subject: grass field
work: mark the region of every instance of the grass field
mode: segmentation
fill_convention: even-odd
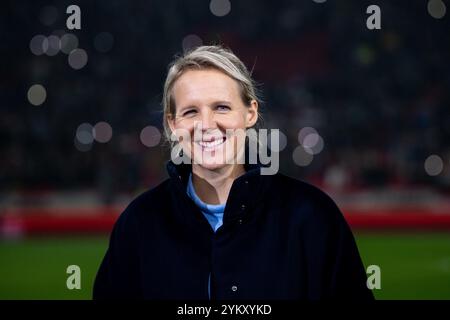
[[[63,237],[43,237],[12,241],[0,241],[0,299],[91,299],[92,283],[107,246],[107,236],[65,236]],[[390,233],[356,232],[355,236],[365,265],[377,264],[381,269],[381,289],[373,291],[377,299],[450,299],[450,233]],[[81,267],[81,290],[67,290],[66,285],[67,276],[66,271],[67,266],[74,264]]]

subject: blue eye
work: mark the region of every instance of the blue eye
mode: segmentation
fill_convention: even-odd
[[[223,111],[230,110],[230,107],[225,105],[219,105],[218,104],[217,109]]]

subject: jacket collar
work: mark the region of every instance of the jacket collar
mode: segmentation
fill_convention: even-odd
[[[186,163],[176,164],[171,160],[166,161],[166,169],[171,179],[176,181],[181,182],[184,187],[187,187],[188,179],[189,179],[189,175],[192,171],[192,164]],[[244,176],[249,176],[260,175],[260,171],[261,167],[267,166],[260,163],[260,162],[254,164],[248,163],[247,160],[245,164],[244,162],[244,167],[245,171],[244,175],[239,177],[240,178]]]
[[[247,156],[244,166],[246,172],[234,180],[227,200],[223,220],[224,225],[229,221],[237,219],[242,219],[249,216],[255,206],[264,200],[266,191],[269,187],[272,175],[261,175],[261,167],[269,166],[259,162],[255,163],[249,163]],[[176,164],[171,160],[167,160],[166,165],[167,171],[173,184],[180,194],[177,196],[185,197],[192,201],[187,195],[186,191],[189,175],[192,171],[192,164],[186,163]]]

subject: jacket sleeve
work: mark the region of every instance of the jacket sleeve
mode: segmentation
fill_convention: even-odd
[[[335,206],[336,214],[336,224],[331,233],[334,238],[329,246],[331,255],[329,260],[330,264],[329,274],[331,279],[329,286],[329,296],[334,299],[370,300],[375,300],[372,291],[367,286],[367,275],[363,264],[353,235],[350,228],[344,218],[341,212]]]
[[[338,207],[328,195],[320,191],[314,195],[314,204],[309,207],[310,215],[303,231],[307,244],[305,248],[307,259],[309,298],[313,300],[319,299],[348,300],[374,300],[373,292],[366,286],[367,275],[351,230]]]
[[[131,203],[124,212],[120,216],[115,224],[110,237],[109,246],[99,268],[94,282],[93,293],[93,299],[135,299],[141,297],[141,289],[139,271],[138,241],[138,233],[135,212]]]

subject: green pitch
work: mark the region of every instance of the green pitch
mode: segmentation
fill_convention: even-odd
[[[45,237],[11,241],[0,241],[0,299],[91,299],[93,279],[106,249],[108,239],[104,236],[63,236],[59,237]],[[365,266],[378,265],[381,270],[381,289],[373,291],[378,299],[450,299],[450,234],[440,233],[387,233],[357,232],[355,235]],[[67,275],[66,270],[69,265],[78,265],[81,269],[81,290],[68,290],[66,286]]]
[[[354,233],[365,266],[375,264],[381,267],[381,290],[373,290],[377,299],[450,299],[450,233]]]

